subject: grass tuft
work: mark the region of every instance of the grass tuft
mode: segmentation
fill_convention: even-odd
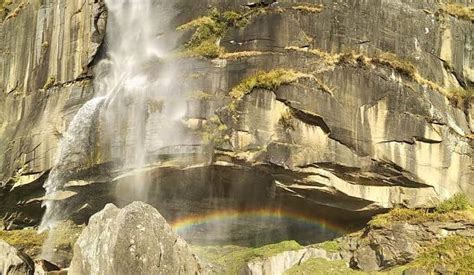
[[[416,209],[396,208],[385,214],[375,216],[369,223],[370,226],[377,228],[381,228],[389,226],[394,222],[406,222],[412,224],[418,224],[426,222],[444,222],[460,220],[469,220],[474,219],[474,211],[466,195],[462,194],[458,194],[447,200],[442,202],[431,212],[426,209]]]
[[[460,19],[472,21],[474,22],[474,6],[467,6],[460,4],[456,4],[452,3],[454,4],[445,4],[441,6],[441,11],[456,17]]]
[[[341,260],[335,261],[329,261],[325,259],[319,258],[312,258],[298,265],[296,265],[284,273],[286,275],[306,275],[304,274],[321,275],[332,274],[336,275],[357,274],[367,274],[366,272],[356,271],[349,268],[345,262]]]
[[[41,252],[41,248],[47,237],[47,233],[43,233],[39,234],[35,229],[29,228],[28,229],[5,231],[0,231],[0,239],[6,242],[16,248],[23,251],[27,254],[32,257],[38,256]],[[71,250],[84,227],[85,226],[78,226],[71,223],[64,223],[59,225],[49,233],[54,235],[53,242],[54,249],[65,250]]]
[[[255,89],[261,89],[274,90],[280,86],[289,84],[294,82],[301,78],[308,78],[312,76],[307,74],[306,74],[292,70],[282,69],[275,69],[268,72],[258,72],[254,75],[243,80],[240,84],[233,88],[229,94],[234,100],[238,100],[242,99],[245,95],[251,92]]]
[[[294,241],[285,241],[280,243],[267,245],[262,247],[254,248],[234,246],[228,246],[220,247],[216,246],[202,247],[195,246],[193,248],[195,252],[202,260],[215,266],[219,269],[218,274],[239,274],[245,263],[255,259],[269,257],[287,251],[299,250],[303,247]]]
[[[339,252],[341,249],[340,243],[336,240],[330,240],[332,241],[327,241],[322,243],[316,244],[315,243],[314,247],[323,249],[329,252]]]
[[[420,267],[426,270],[436,270],[439,266],[450,274],[474,274],[474,238],[465,236],[453,235],[445,238],[436,244],[427,248],[411,263],[407,266]]]
[[[213,9],[208,16],[201,17],[178,27],[177,30],[182,31],[193,29],[195,30],[190,40],[185,44],[185,48],[182,55],[187,56],[200,56],[208,58],[216,58],[225,53],[224,49],[220,45],[220,40],[230,28],[244,28],[249,22],[251,16],[258,12],[254,10],[246,13],[239,13],[232,11],[219,12],[217,9]]]
[[[320,13],[323,9],[323,5],[319,4],[298,4],[300,5],[293,6],[292,9],[298,11],[308,13]]]
[[[464,194],[462,193],[458,193],[450,198],[450,199],[446,200],[439,204],[436,208],[436,212],[439,213],[447,213],[455,211],[463,211],[468,210],[471,208],[471,204],[468,197]]]

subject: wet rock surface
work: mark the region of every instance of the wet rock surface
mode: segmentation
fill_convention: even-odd
[[[236,196],[243,202],[247,193],[255,193],[311,211],[331,213],[335,220],[352,217],[362,222],[372,215],[398,205],[413,207],[428,206],[457,192],[473,195],[472,103],[455,104],[436,89],[419,82],[387,64],[365,64],[352,60],[328,65],[328,60],[338,53],[355,51],[371,58],[387,51],[415,65],[421,76],[444,89],[472,87],[472,23],[441,12],[437,1],[305,1],[306,4],[323,4],[320,12],[307,12],[294,8],[300,2],[282,1],[275,5],[263,5],[264,11],[253,17],[245,27],[229,29],[218,42],[229,53],[241,53],[232,57],[221,56],[217,59],[185,58],[172,61],[178,72],[175,80],[185,92],[202,91],[209,95],[202,98],[190,97],[184,127],[195,143],[178,149],[148,147],[146,160],[152,171],[130,171],[124,168],[121,156],[135,141],[121,138],[133,133],[133,125],[120,121],[111,139],[103,139],[95,144],[90,161],[71,172],[71,181],[66,190],[76,195],[69,197],[73,221],[82,222],[109,202],[126,206],[134,197],[115,199],[117,185],[132,173],[148,175],[151,189],[163,186],[163,174],[170,179],[183,179],[179,190],[187,195],[180,210],[196,205],[207,208],[196,199],[216,186],[222,187],[219,198],[229,199],[227,172],[244,173],[249,182],[260,184],[258,193],[253,189]],[[29,3],[18,15],[5,21],[0,28],[2,57],[6,60],[2,68],[0,110],[0,149],[6,152],[0,160],[1,199],[0,213],[10,228],[37,225],[42,212],[39,206],[44,199],[42,186],[53,163],[59,141],[74,114],[94,94],[90,79],[96,60],[104,57],[100,49],[104,34],[106,15],[101,1],[86,1],[81,9],[76,2],[58,1],[38,6]],[[269,90],[256,89],[245,95],[237,105],[236,114],[228,113],[231,89],[258,71],[269,71],[276,68],[297,71],[315,76]],[[263,6],[249,8],[246,1],[202,1],[196,4],[178,0],[176,26],[208,14],[210,5],[222,12],[229,10],[244,12]],[[211,148],[200,138],[208,133],[215,116],[227,129],[220,134],[225,142]],[[150,110],[144,140],[153,140],[160,128],[157,110]],[[186,186],[194,185],[190,178],[204,170],[212,175],[202,180],[214,184],[192,194]],[[30,27],[20,36],[14,35],[28,18],[35,18],[36,28]],[[151,199],[151,203],[165,213],[172,212],[174,205]],[[151,75],[156,75],[165,64],[150,64]],[[310,52],[318,49],[328,54],[321,56]],[[99,121],[96,135],[104,134]],[[61,56],[62,64],[55,64],[55,56]],[[183,33],[183,43],[190,37]],[[167,190],[171,195],[181,192]],[[14,47],[22,43],[29,47]]]
[[[118,209],[110,203],[100,212],[91,217],[90,223],[84,230],[74,247],[74,256],[68,274],[199,274],[203,272],[197,258],[191,253],[185,241],[175,234],[171,228],[157,210],[147,204],[135,202],[122,209]]]

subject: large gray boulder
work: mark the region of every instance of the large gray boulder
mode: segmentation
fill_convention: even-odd
[[[201,267],[197,259],[190,251],[185,241],[175,234],[172,229],[158,211],[151,206],[141,202],[135,202],[119,210],[114,204],[107,204],[103,210],[91,217],[90,222],[81,235],[75,245],[71,266],[68,274],[120,274],[202,274]]]
[[[440,222],[434,221],[412,224],[403,221],[395,222],[386,226],[380,227],[371,226],[367,227],[365,231],[358,234],[347,235],[341,239],[341,255],[346,261],[351,263],[359,269],[368,272],[378,271],[398,266],[404,265],[413,261],[422,252],[424,248],[433,245],[433,243],[444,238],[449,235],[469,236],[474,236],[474,224],[472,220],[459,220],[450,222]]]
[[[18,252],[15,248],[11,246],[7,243],[1,240],[0,241],[0,275],[28,274],[33,274],[34,270],[34,266],[32,260],[27,256],[23,254]]]

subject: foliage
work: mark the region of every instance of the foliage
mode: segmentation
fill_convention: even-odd
[[[261,89],[274,90],[280,86],[284,85],[289,84],[296,81],[301,78],[310,77],[310,75],[299,72],[289,69],[275,69],[268,72],[261,71],[252,76],[245,79],[238,85],[232,89],[229,95],[234,99],[238,100],[242,99],[245,95],[249,93],[255,89]]]
[[[183,54],[187,56],[201,56],[209,58],[215,58],[225,53],[224,50],[219,44],[220,40],[228,30],[228,29],[233,27],[242,28],[246,26],[249,22],[249,19],[252,14],[252,12],[242,14],[232,11],[219,12],[217,9],[213,9],[208,16],[201,17],[183,25],[178,27],[178,31],[182,31],[191,29],[195,29],[195,30],[191,38],[185,45],[185,50]]]
[[[280,243],[267,245],[262,247],[254,248],[234,246],[230,246],[218,247],[214,246],[204,247],[193,247],[194,250],[199,257],[203,260],[214,265],[216,265],[219,270],[218,274],[238,274],[246,262],[257,258],[268,257],[287,251],[297,250],[302,248],[296,241],[285,241]]]
[[[453,3],[451,4],[445,4],[441,6],[441,11],[443,11],[447,13],[460,19],[474,21],[474,6],[469,7],[461,4],[457,4]]]
[[[225,142],[229,140],[229,136],[226,134],[228,129],[228,128],[220,119],[217,115],[212,115],[208,120],[206,125],[204,125],[202,135],[203,141],[206,143],[211,143],[215,145],[222,146]]]
[[[291,110],[286,110],[282,115],[280,118],[279,123],[286,131],[291,130],[295,130],[295,126],[293,114],[292,114]]]
[[[470,98],[474,97],[474,88],[470,88],[466,89],[462,88],[453,88],[448,90],[450,97],[455,98],[459,98],[463,99],[466,98]]]
[[[320,248],[325,250],[329,252],[337,252],[341,250],[340,243],[336,240],[330,240],[332,241],[328,241],[314,245],[314,247]]]
[[[385,214],[375,216],[369,223],[370,226],[377,227],[384,227],[388,226],[394,222],[407,222],[412,224],[416,224],[426,222],[445,222],[457,220],[466,220],[474,218],[474,210],[471,206],[466,195],[462,194],[458,194],[447,200],[442,202],[431,212],[427,209],[416,209],[396,208]]]
[[[436,212],[441,213],[448,213],[454,211],[460,211],[467,210],[471,208],[471,205],[469,199],[466,194],[460,193],[459,193],[440,203],[436,208]]]
[[[428,248],[416,258],[414,262],[410,263],[409,266],[420,267],[429,270],[433,270],[437,267],[442,267],[447,270],[451,275],[452,273],[459,274],[470,274],[474,273],[474,238],[465,236],[453,235],[445,238],[436,244]]]
[[[416,77],[417,70],[415,66],[407,60],[403,59],[392,53],[385,52],[380,54],[373,58],[372,57],[372,62],[380,64],[389,66],[399,73],[399,74],[404,75],[413,79],[417,78]]]
[[[49,76],[49,77],[45,83],[43,87],[44,90],[47,90],[55,85],[56,81],[56,77],[54,76]]]
[[[16,248],[24,251],[29,255],[33,257],[39,255],[41,252],[41,248],[47,237],[47,233],[43,233],[39,234],[35,229],[29,228],[21,230],[0,231],[0,239],[8,243]],[[64,249],[71,250],[74,244],[82,231],[84,227],[75,225],[71,223],[64,223],[59,225],[49,233],[54,236],[53,240],[55,249]]]
[[[302,4],[294,6],[291,8],[297,11],[309,13],[320,13],[323,9],[323,5],[319,4]]]

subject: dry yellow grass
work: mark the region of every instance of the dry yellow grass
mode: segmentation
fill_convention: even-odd
[[[467,6],[460,4],[443,4],[441,7],[441,11],[445,12],[460,19],[474,21],[474,6]]]
[[[301,4],[291,7],[294,10],[302,12],[311,13],[320,13],[323,9],[323,5],[319,4]]]

